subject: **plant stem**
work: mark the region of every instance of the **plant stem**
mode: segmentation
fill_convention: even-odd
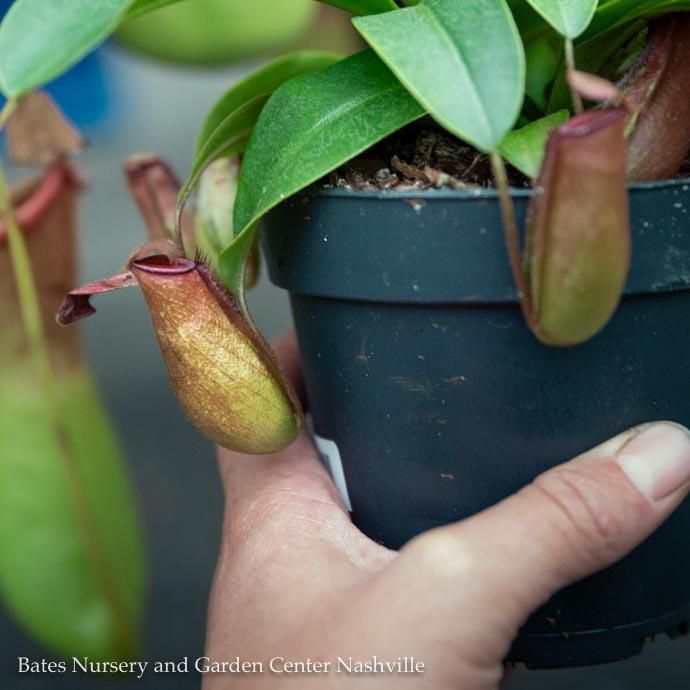
[[[17,225],[13,211],[4,172],[0,167],[0,214],[6,226],[8,246],[15,275],[15,281],[19,298],[19,304],[29,345],[29,349],[47,397],[50,403],[57,397],[54,384],[47,347],[45,343],[40,305],[33,278],[28,251],[24,238]]]
[[[133,654],[136,643],[131,638],[129,616],[122,606],[110,573],[80,480],[79,465],[72,443],[45,337],[41,308],[25,238],[17,223],[3,167],[0,163],[0,215],[6,227],[9,253],[13,269],[21,314],[35,371],[44,396],[49,417],[60,453],[64,459],[67,483],[74,502],[76,519],[83,536],[86,550],[94,569],[94,573],[103,588],[103,594],[110,607],[117,633],[122,656],[127,658]],[[6,106],[0,114],[0,122],[7,122]]]
[[[534,318],[531,299],[523,265],[522,254],[514,206],[511,198],[507,174],[503,158],[498,150],[493,150],[490,155],[492,168],[499,196],[506,247],[521,307],[528,324],[534,324]]]
[[[5,126],[10,117],[14,111],[16,107],[17,102],[11,98],[9,101],[8,99],[0,112],[0,130]]]
[[[45,341],[41,309],[26,243],[17,223],[4,170],[0,163],[0,214],[6,226],[8,247],[13,268],[20,309],[35,369],[40,380],[54,422],[61,419],[59,411],[59,398],[51,366],[48,348]],[[0,113],[0,123],[5,124],[12,113],[16,104],[12,101],[8,101]]]
[[[576,66],[575,55],[573,42],[571,38],[565,38],[565,58],[568,71],[576,71]],[[575,114],[578,115],[584,112],[584,107],[582,99],[579,93],[569,86],[574,108]]]

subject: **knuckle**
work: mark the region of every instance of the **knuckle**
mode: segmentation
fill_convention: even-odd
[[[471,550],[461,537],[451,528],[442,528],[432,530],[411,540],[401,551],[401,555],[412,560],[415,564],[428,573],[444,578],[454,578],[465,575],[473,570],[475,563]]]
[[[601,479],[591,475],[585,471],[563,467],[559,467],[546,472],[535,480],[532,485],[550,503],[555,514],[554,523],[560,534],[569,546],[576,545],[596,561],[608,562],[615,559],[619,554],[625,531],[625,527],[613,501],[602,485]]]

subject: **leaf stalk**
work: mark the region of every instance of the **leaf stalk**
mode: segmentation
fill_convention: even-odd
[[[570,38],[565,38],[565,57],[567,70],[571,72],[576,70],[576,64],[573,40]],[[569,82],[569,86],[575,114],[578,115],[584,112],[584,106],[582,98],[577,90],[572,87]]]
[[[522,252],[514,205],[510,193],[510,189],[505,164],[502,156],[498,150],[493,150],[490,155],[492,169],[499,197],[506,248],[521,307],[528,324],[534,325],[536,321],[522,257]]]

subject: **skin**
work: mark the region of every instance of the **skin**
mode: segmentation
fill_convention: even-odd
[[[544,474],[514,496],[470,519],[430,531],[412,540],[400,552],[392,552],[369,540],[352,523],[306,432],[280,454],[253,457],[221,450],[218,459],[227,500],[221,549],[210,600],[206,655],[213,660],[262,660],[266,666],[269,658],[326,660],[341,657],[396,659],[400,656],[413,656],[426,664],[423,675],[274,674],[268,671],[254,674],[204,673],[203,690],[303,687],[438,690],[496,690],[505,677],[502,661],[523,621],[556,591],[619,560],[658,527],[688,494],[688,482],[657,501],[636,489],[615,458],[646,426],[625,433],[570,462]],[[274,344],[283,368],[300,392],[299,358],[294,337],[288,335]]]

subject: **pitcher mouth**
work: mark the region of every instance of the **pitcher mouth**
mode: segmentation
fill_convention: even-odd
[[[195,261],[182,257],[171,260],[168,256],[162,255],[155,255],[149,257],[132,261],[132,267],[151,274],[166,275],[182,275],[196,269],[197,265]]]

